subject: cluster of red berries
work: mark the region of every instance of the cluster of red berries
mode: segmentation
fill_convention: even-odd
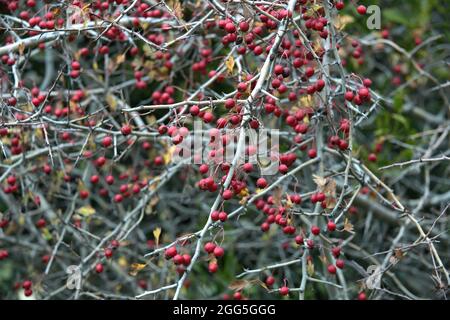
[[[217,258],[222,258],[220,257],[224,256],[225,252],[223,248],[217,245],[212,242],[207,242],[204,246],[204,251],[214,258],[210,260],[210,261],[208,265],[208,270],[210,273],[214,273],[218,271],[219,266],[217,262]]]
[[[164,255],[167,260],[172,260],[175,265],[182,267],[182,266],[187,267],[190,265],[192,257],[188,254],[182,254],[178,253],[177,249],[175,246],[171,246],[165,250]],[[181,273],[184,272],[184,268],[179,268],[177,271]]]

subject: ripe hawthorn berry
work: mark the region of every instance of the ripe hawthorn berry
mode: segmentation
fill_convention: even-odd
[[[228,200],[232,198],[233,194],[233,192],[231,190],[227,189],[228,190],[224,190],[222,196],[224,200]]]
[[[327,268],[328,272],[333,275],[336,274],[337,269],[336,268],[334,265],[329,265]]]
[[[242,300],[243,297],[242,296],[241,292],[239,291],[235,292],[233,295],[233,299],[238,300]]]
[[[217,272],[218,268],[218,264],[215,262],[210,262],[208,266],[208,270],[210,273],[214,273]]]
[[[266,179],[262,178],[259,178],[256,183],[257,187],[262,189],[266,188],[268,184],[267,183]]]
[[[287,296],[289,293],[289,288],[287,286],[283,286],[279,289],[279,293],[283,296]]]
[[[216,245],[214,243],[210,242],[206,243],[204,246],[204,250],[208,253],[212,253],[216,247]]]
[[[308,151],[308,157],[312,159],[317,157],[317,150],[315,149],[311,149],[309,150]]]
[[[367,8],[363,5],[359,5],[357,8],[357,12],[361,15],[365,15],[367,11]]]
[[[170,259],[174,257],[176,254],[177,256],[177,250],[175,246],[171,246],[173,247],[170,247],[166,249],[164,254],[166,259]]]
[[[371,153],[370,155],[369,153],[368,160],[368,161],[372,162],[376,162],[377,160],[377,155],[375,153]]]
[[[340,256],[341,252],[341,248],[339,247],[333,247],[332,250],[332,255],[336,258]]]
[[[328,221],[327,226],[328,231],[331,232],[335,231],[336,230],[336,226],[335,222],[331,221]]]
[[[105,248],[104,250],[104,254],[107,259],[108,257],[108,259],[112,257],[113,253],[113,250],[110,248]]]
[[[104,271],[104,267],[103,264],[99,263],[97,263],[95,267],[96,274],[97,273],[101,273]]]
[[[311,229],[311,233],[316,236],[320,234],[320,228],[317,226],[312,226]]]
[[[131,135],[132,130],[131,126],[127,124],[126,124],[121,127],[121,133],[125,136],[129,135],[130,133]]]
[[[218,246],[216,246],[213,251],[214,256],[219,258],[220,256],[221,258],[224,254],[225,253],[223,248]]]
[[[268,276],[265,281],[265,284],[269,287],[271,287],[275,282],[275,278],[272,276]]]
[[[367,300],[367,297],[365,293],[363,292],[362,292],[358,294],[358,300],[364,301],[362,300]]]

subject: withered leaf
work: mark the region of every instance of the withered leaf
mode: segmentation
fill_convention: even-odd
[[[244,280],[235,280],[229,285],[229,289],[236,291],[241,291],[245,288],[250,284],[250,281]]]
[[[235,61],[233,57],[234,56],[230,56],[226,61],[225,63],[228,71],[231,75],[232,74],[235,63]]]
[[[353,233],[354,228],[352,224],[349,222],[348,218],[346,218],[344,223],[344,227],[343,230],[349,232],[349,233]]]
[[[325,178],[315,175],[313,175],[313,180],[316,184],[320,190],[322,192],[328,197],[335,197],[336,195],[336,182],[334,179],[330,178]]]
[[[314,263],[313,265],[312,261],[309,260],[307,264],[307,272],[310,277],[314,275]]]
[[[138,273],[140,271],[146,267],[146,264],[136,263],[132,263],[131,266],[131,270],[130,268],[129,274],[132,276],[136,276]]]

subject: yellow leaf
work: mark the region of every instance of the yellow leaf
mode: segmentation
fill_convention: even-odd
[[[134,263],[132,263],[130,272],[128,273],[132,276],[136,276],[138,272],[145,268],[146,266],[146,264]]]
[[[170,147],[169,147],[167,151],[163,156],[164,162],[166,164],[170,163],[174,152],[176,148],[176,146],[174,145]]]
[[[22,226],[25,224],[25,217],[22,213],[19,217],[18,223],[21,227]]]
[[[120,258],[119,256],[118,262],[119,266],[123,268],[126,268],[128,265],[127,259],[123,256],[121,256]]]
[[[19,54],[22,56],[24,54],[25,46],[25,45],[22,41],[19,45],[18,50],[19,48]]]
[[[314,274],[314,263],[313,265],[312,261],[309,260],[307,263],[307,272],[310,277],[312,277]]]
[[[94,61],[93,66],[94,71],[97,71],[99,69],[98,64],[99,63],[95,62]]]
[[[353,17],[349,15],[339,15],[337,18],[337,19],[334,24],[337,29],[339,30],[343,30],[346,26],[346,25],[350,24],[354,22],[354,17]]]
[[[293,203],[290,196],[288,194],[286,201],[286,206],[287,208],[291,208],[293,207]]]
[[[183,17],[183,11],[181,3],[177,0],[171,0],[173,1],[168,1],[168,4],[170,8],[171,6],[174,13],[174,14],[178,19],[182,19]]]
[[[95,214],[96,211],[95,210],[92,206],[86,205],[88,206],[84,206],[78,209],[77,212],[81,215],[87,217],[92,215]]]
[[[45,240],[50,241],[52,238],[52,236],[50,232],[47,228],[43,228],[42,230],[42,234]]]
[[[233,70],[235,64],[235,61],[233,57],[234,56],[230,56],[225,63],[228,71],[230,74],[234,71]]]
[[[299,101],[300,102],[300,106],[305,107],[310,106],[312,102],[311,96],[307,95],[308,96],[302,96]]]
[[[309,116],[307,115],[303,118],[303,122],[306,124],[309,124],[310,123],[309,118]]]
[[[156,246],[160,245],[159,244],[159,240],[161,233],[161,228],[159,227],[153,230],[153,235],[155,239]]]
[[[238,197],[243,198],[248,196],[249,195],[249,191],[248,188],[243,188],[238,195]]]
[[[142,48],[145,56],[150,57],[152,56],[153,51],[149,45],[148,44],[144,44]]]
[[[144,118],[146,119],[148,125],[153,125],[155,124],[157,120],[155,116],[154,115],[150,115]]]
[[[119,65],[123,63],[126,59],[125,54],[121,54],[117,56],[116,59],[116,64]]]
[[[108,104],[113,112],[114,111],[115,111],[117,107],[117,101],[114,95],[108,93],[105,99]]]

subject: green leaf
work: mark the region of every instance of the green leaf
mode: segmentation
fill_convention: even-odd
[[[395,94],[393,101],[393,106],[394,110],[398,113],[401,112],[404,104],[404,101],[405,93],[402,89]]]
[[[91,216],[91,215],[95,214],[96,211],[95,210],[92,206],[84,206],[80,208],[76,211],[81,215],[87,217]]]

